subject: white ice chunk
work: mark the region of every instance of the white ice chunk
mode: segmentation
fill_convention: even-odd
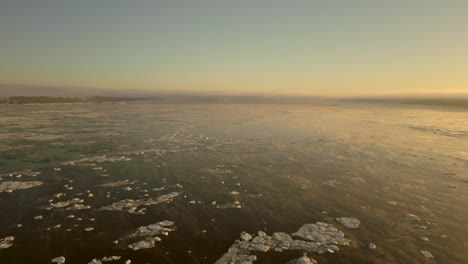
[[[10,247],[13,246],[12,240],[13,241],[15,240],[14,236],[10,236],[0,239],[0,249],[5,249]]]
[[[63,264],[65,263],[65,257],[61,256],[59,257],[53,258],[51,261],[52,263]]]
[[[5,181],[7,182],[2,182],[0,185],[0,193],[2,192],[6,192],[10,193],[16,190],[19,190],[31,188],[39,186],[43,184],[43,182],[37,181],[24,182],[18,181]]]
[[[336,220],[345,226],[349,228],[358,228],[360,224],[360,220],[356,218],[352,217],[338,217],[340,218],[336,218]]]

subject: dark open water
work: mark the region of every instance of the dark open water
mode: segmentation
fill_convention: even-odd
[[[468,252],[468,112],[453,108],[420,108],[416,106],[382,106],[343,104],[312,106],[290,105],[204,104],[157,104],[149,102],[136,102],[127,104],[0,105],[0,184],[11,181],[41,181],[43,185],[10,193],[0,192],[0,238],[15,236],[12,247],[0,249],[0,264],[47,263],[54,257],[66,256],[66,263],[88,263],[94,258],[112,255],[122,256],[121,260],[107,263],[122,263],[129,258],[134,263],[214,263],[224,254],[243,230],[252,233],[262,230],[269,234],[276,232],[294,232],[305,223],[326,222],[334,225],[352,240],[351,246],[343,246],[334,254],[308,254],[320,263],[467,263]],[[164,220],[174,221],[175,230],[158,242],[154,248],[135,251],[127,248],[128,239],[123,239],[116,246],[112,241],[128,236],[137,228]],[[132,214],[127,211],[100,211],[101,207],[126,199],[146,199],[163,195],[171,192],[180,194],[171,201],[148,206],[144,215]],[[252,253],[258,256],[257,263],[284,263],[303,254],[299,251]],[[82,210],[40,209],[48,204],[82,198],[82,204],[91,208]],[[362,220],[358,229],[348,229],[334,219],[342,216],[350,216]],[[99,185],[128,179],[131,184],[114,187],[103,187]],[[405,220],[407,213],[420,217],[419,222]],[[430,251],[434,258],[425,258],[420,250]],[[21,172],[28,169],[39,174],[33,177]],[[367,249],[370,242],[377,244],[376,250]],[[217,208],[216,205],[227,205],[240,208]],[[42,215],[43,220],[34,220],[37,215]],[[53,196],[60,193],[66,194],[58,198]],[[89,226],[95,230],[85,231]]]

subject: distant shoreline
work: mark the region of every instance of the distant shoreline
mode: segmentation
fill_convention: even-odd
[[[347,101],[371,103],[397,103],[404,104],[425,105],[439,106],[460,107],[468,108],[468,99],[456,98],[439,98],[441,99],[435,98],[356,98],[352,99],[345,100]]]
[[[12,96],[14,97],[0,98],[0,104],[58,104],[69,104],[86,103],[90,102],[93,103],[116,102],[126,102],[148,100],[160,100],[163,98],[132,97],[118,97],[98,96],[94,96],[82,98],[68,97],[60,97],[38,96]]]

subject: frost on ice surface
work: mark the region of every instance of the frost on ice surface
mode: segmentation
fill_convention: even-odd
[[[336,220],[345,226],[349,228],[358,228],[360,224],[360,220],[357,219],[352,217],[338,217],[340,218],[336,218]]]
[[[130,199],[121,200],[110,205],[105,206],[100,208],[99,210],[103,210],[120,211],[126,210],[130,213],[138,214],[142,214],[142,211],[137,211],[136,209],[141,206],[145,206],[154,205],[164,202],[169,202],[180,194],[176,192],[172,192],[167,194],[156,197],[150,197],[152,198],[134,200]]]
[[[271,251],[282,252],[286,250],[302,250],[310,252],[316,252],[320,254],[325,253],[332,253],[339,250],[338,245],[350,245],[350,240],[345,238],[343,233],[331,225],[326,223],[319,222],[314,224],[305,224],[296,232],[291,235],[302,238],[309,241],[299,240],[294,240],[289,234],[281,232],[274,233],[271,237],[262,231],[258,232],[258,235],[250,239],[250,234],[243,232],[241,234],[241,240],[237,240],[229,249],[227,253],[222,256],[215,264],[246,263],[252,263],[255,259],[251,257],[251,252],[266,252]]]
[[[174,226],[174,222],[166,220],[160,222],[146,226],[139,227],[135,232],[125,238],[144,238],[144,239],[134,243],[128,245],[128,248],[135,250],[150,248],[154,247],[156,242],[161,241],[161,238],[157,235],[168,235],[170,231],[174,231],[173,224]]]
[[[0,239],[0,249],[5,249],[11,247],[13,245],[12,240],[13,242],[15,238],[13,236],[10,236]]]
[[[10,193],[14,191],[14,190],[18,190],[31,188],[39,186],[43,184],[43,182],[37,181],[24,182],[16,181],[8,181],[6,182],[2,182],[0,185],[0,193],[3,192],[8,192]]]
[[[65,263],[65,257],[61,256],[59,257],[53,258],[51,261],[52,263],[63,264]]]

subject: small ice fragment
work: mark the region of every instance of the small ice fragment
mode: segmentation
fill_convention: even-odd
[[[387,204],[395,206],[397,205],[397,202],[395,201],[387,201]]]
[[[373,249],[372,250],[376,249],[376,244],[372,243],[369,244],[369,249]]]
[[[323,184],[326,185],[331,186],[335,186],[341,184],[341,183],[335,180],[326,180],[328,181],[324,181]]]
[[[242,232],[240,236],[241,239],[245,241],[248,241],[252,239],[252,235],[250,235],[250,234],[246,232]]]
[[[127,260],[126,260],[124,264],[131,264],[131,260],[129,259]]]
[[[93,227],[89,227],[84,229],[86,230],[84,231],[89,232],[94,230],[94,228]]]
[[[413,214],[407,214],[404,218],[405,220],[410,221],[415,221],[419,222],[420,220],[421,219],[417,216]]]
[[[13,245],[12,240],[13,242],[15,238],[12,236],[7,236],[9,237],[1,238],[0,239],[0,249],[5,249],[11,247]]]
[[[41,215],[39,215],[33,218],[36,220],[42,220],[43,218],[43,216]]]
[[[57,225],[49,227],[48,229],[47,227],[47,230],[56,229],[60,228],[61,226],[62,225],[58,224]]]
[[[358,228],[360,224],[360,220],[357,219],[352,217],[338,217],[340,218],[336,218],[336,220],[345,226],[349,228]]]
[[[234,195],[239,195],[239,192],[235,191],[232,191],[231,194]]]
[[[421,237],[420,239],[423,241],[428,242],[429,240],[429,238],[427,237]]]
[[[118,240],[114,240],[113,243],[114,244],[116,245],[120,242]]]
[[[56,197],[54,198],[59,198],[66,195],[67,194],[62,193],[58,193],[52,196]]]
[[[421,251],[421,255],[422,253],[425,257],[429,258],[433,258],[433,255],[428,251],[421,250],[420,253]]]
[[[107,257],[103,257],[101,260],[103,262],[105,262],[117,260],[121,259],[121,256],[111,256]]]
[[[61,256],[59,257],[53,258],[51,261],[52,263],[63,264],[65,263],[65,257]]]
[[[318,262],[311,258],[307,257],[307,253],[304,253],[302,257],[298,259],[294,260],[291,261],[286,264],[317,264]]]
[[[95,259],[91,260],[88,264],[102,264],[102,262],[101,261],[97,259]]]
[[[73,215],[68,215],[66,218],[71,219],[76,217]]]

